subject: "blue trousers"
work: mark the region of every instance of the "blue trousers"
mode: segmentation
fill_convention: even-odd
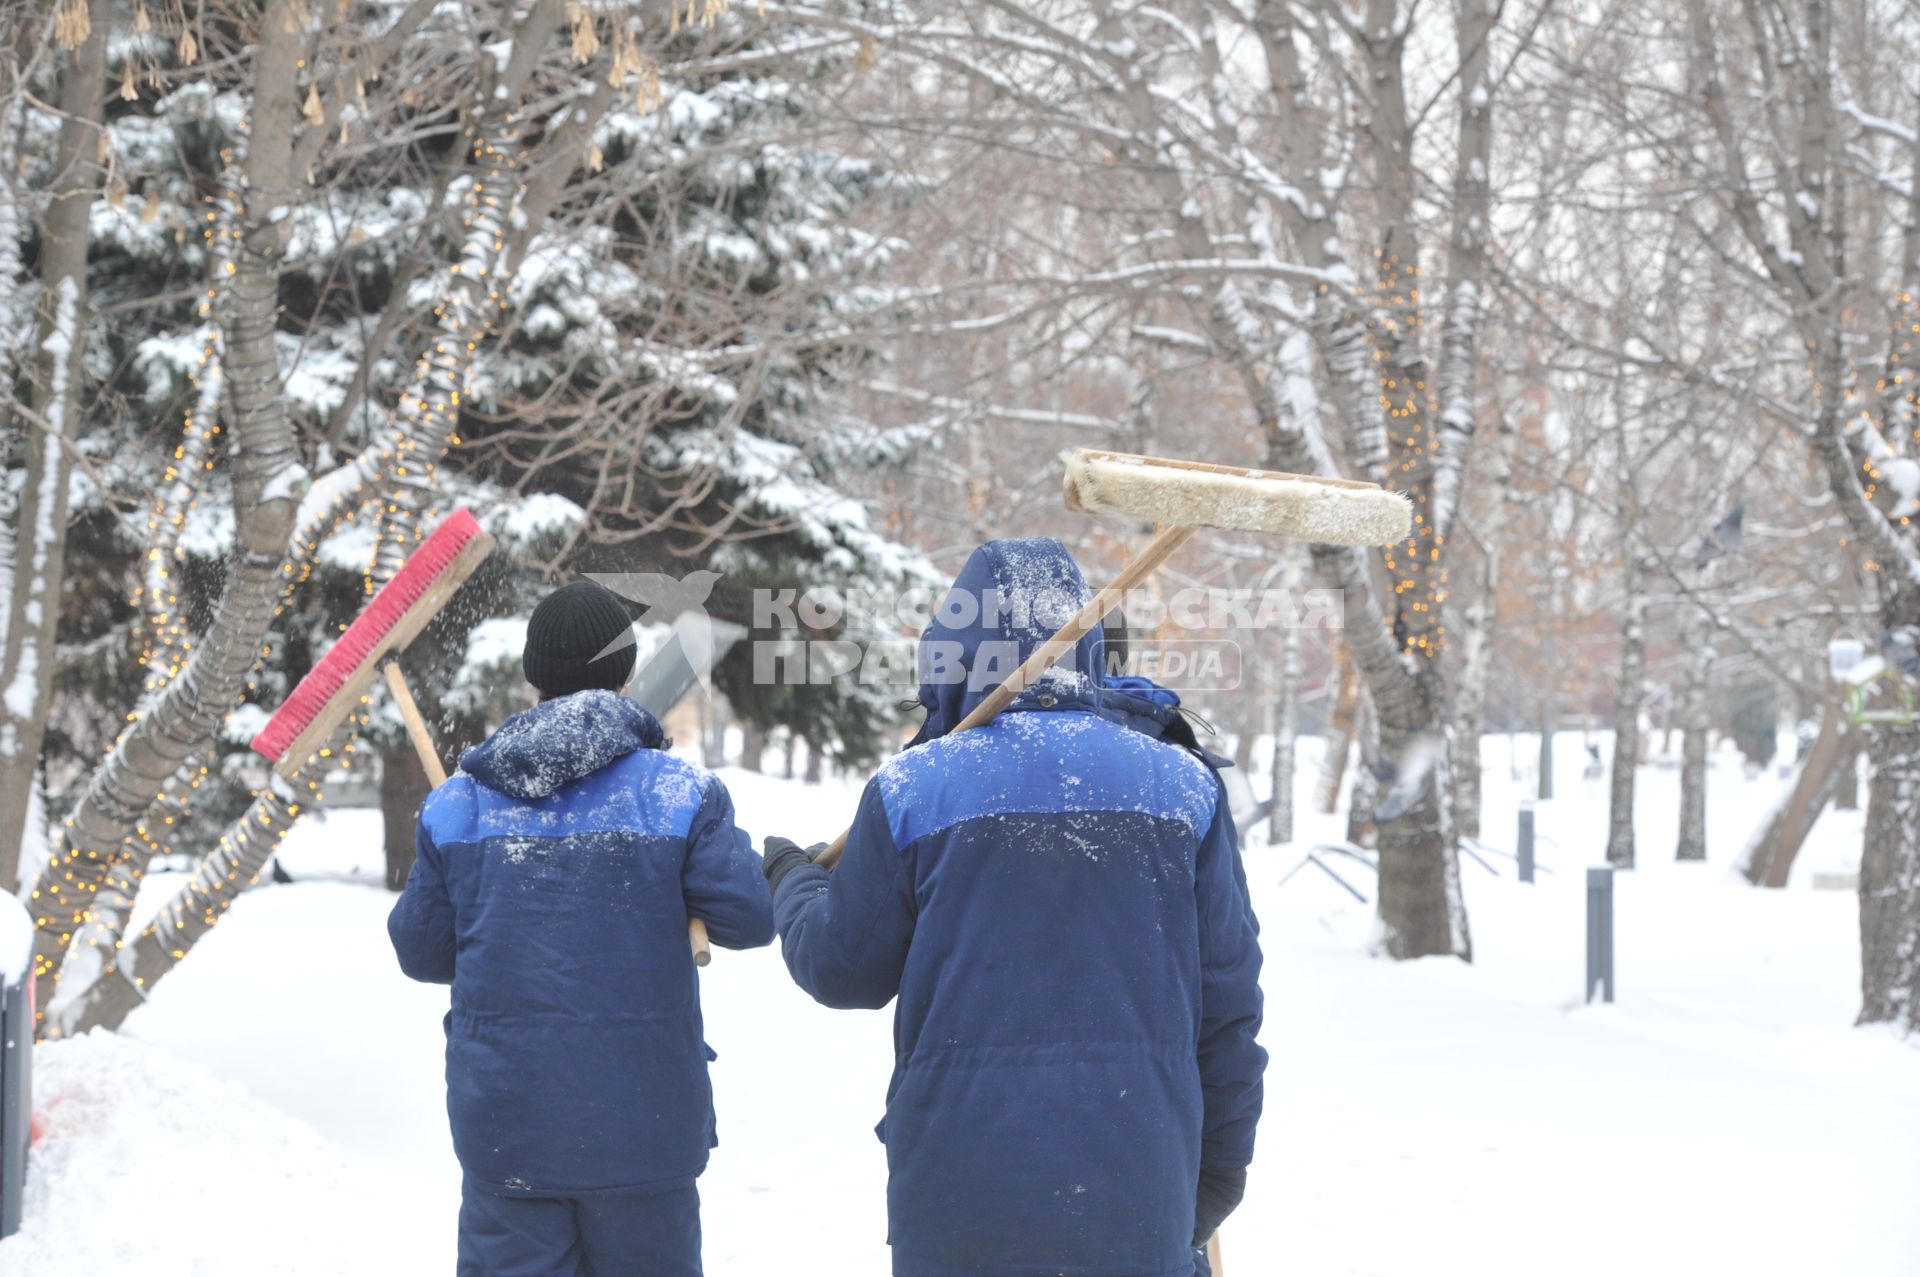
[[[498,1195],[465,1181],[459,1219],[457,1277],[702,1277],[699,1202],[695,1186],[641,1196],[531,1197]]]

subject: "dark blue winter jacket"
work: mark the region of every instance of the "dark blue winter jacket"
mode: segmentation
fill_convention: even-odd
[[[467,1177],[496,1192],[570,1196],[673,1188],[690,1182],[703,1170],[716,1139],[698,990],[686,929],[690,915],[706,920],[714,944],[745,949],[772,941],[772,916],[759,858],[735,824],[729,795],[716,777],[664,752],[662,728],[648,711],[612,691],[586,691],[549,701],[510,718],[490,739],[462,757],[461,770],[433,792],[420,814],[416,862],[388,927],[403,970],[414,979],[453,985],[446,1026],[448,1106],[456,1152]]]
[[[879,1133],[888,1151],[890,1240],[900,1277],[1192,1277],[1196,1179],[1203,1164],[1237,1168],[1250,1162],[1262,1094],[1260,957],[1255,924],[1239,881],[1236,836],[1216,776],[1193,755],[1102,716],[1098,631],[1083,640],[1068,671],[1056,671],[988,727],[949,737],[950,728],[1085,598],[1085,581],[1058,541],[989,542],[972,556],[921,642],[926,730],[866,786],[838,869],[801,866],[780,882],[775,901],[785,960],[798,984],[827,1006],[879,1008],[895,997],[896,1064]],[[1014,599],[1064,587],[1069,606],[987,612],[953,598],[997,591]],[[942,682],[957,660],[963,679]]]

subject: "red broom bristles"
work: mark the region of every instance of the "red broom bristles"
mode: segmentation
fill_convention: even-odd
[[[323,658],[315,664],[250,743],[256,752],[278,763],[300,735],[367,664],[382,654],[382,642],[395,630],[474,539],[485,534],[469,510],[461,507],[448,516],[407,560],[400,571],[384,585]]]

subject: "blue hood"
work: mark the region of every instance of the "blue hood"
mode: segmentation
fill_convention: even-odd
[[[1181,703],[1179,695],[1174,691],[1144,676],[1134,675],[1110,675],[1105,679],[1107,690],[1117,692],[1170,709],[1178,709]]]
[[[1046,537],[988,541],[973,552],[918,641],[919,698],[927,718],[908,748],[944,736],[1088,601],[1092,593],[1072,556],[1058,539]],[[1063,707],[1099,708],[1104,646],[1101,628],[1097,625],[1009,706],[1010,710]]]
[[[638,750],[664,748],[666,737],[654,714],[617,692],[595,689],[552,699],[511,717],[486,741],[462,755],[459,768],[492,790],[520,799],[544,798]]]

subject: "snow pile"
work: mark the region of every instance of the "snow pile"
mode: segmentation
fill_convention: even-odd
[[[1708,770],[1708,863],[1674,863],[1678,771],[1651,765],[1639,775],[1640,868],[1617,878],[1618,1003],[1582,1002],[1584,869],[1603,860],[1608,779],[1585,777],[1580,736],[1567,734],[1555,752],[1557,799],[1537,803],[1539,881],[1520,885],[1508,860],[1519,797],[1534,793],[1529,742],[1484,741],[1486,863],[1462,862],[1477,961],[1378,962],[1363,955],[1374,912],[1313,866],[1287,878],[1309,845],[1339,838],[1345,814],[1321,815],[1310,801],[1322,742],[1300,739],[1296,844],[1273,846],[1246,830],[1247,879],[1263,926],[1267,1105],[1246,1202],[1223,1229],[1227,1272],[1335,1277],[1574,1277],[1735,1271],[1745,1277],[1912,1277],[1920,1247],[1920,1051],[1877,1030],[1858,1030],[1858,897],[1814,888],[1802,873],[1782,891],[1751,890],[1728,867],[1783,779],[1746,776],[1731,748],[1715,752]],[[0,1275],[53,1277],[451,1272],[459,1188],[444,1106],[444,987],[409,983],[396,969],[384,928],[393,897],[378,887],[379,811],[332,808],[325,823],[303,819],[282,846],[302,881],[245,893],[196,955],[127,1021],[137,1039],[81,1038],[38,1053],[37,1102],[52,1124],[32,1171],[26,1234],[0,1246]],[[777,949],[719,953],[699,976],[721,1138],[700,1188],[709,1277],[859,1277],[886,1272],[885,1150],[873,1135],[892,1067],[891,1012],[832,1012],[795,990]],[[833,775],[817,786],[731,768],[722,770],[744,829],[811,841],[844,829],[865,777]],[[1802,859],[1858,851],[1862,813],[1828,811]],[[763,1084],[768,1063],[805,1055],[806,1104]],[[1372,896],[1372,872],[1341,858],[1339,871]],[[153,873],[146,898],[170,897],[178,875]],[[375,885],[317,880],[362,867]],[[1263,789],[1269,750],[1262,744],[1248,773]]]
[[[34,1108],[45,1120],[45,1135],[33,1152],[26,1191],[23,1230],[0,1244],[0,1273],[141,1273],[146,1277],[253,1277],[257,1274],[360,1274],[424,1269],[395,1259],[392,1249],[400,1221],[362,1171],[354,1171],[344,1153],[308,1126],[251,1097],[244,1088],[139,1040],[98,1032],[35,1049]]]
[[[30,964],[34,929],[31,917],[16,897],[4,890],[0,890],[0,986],[10,986],[19,980]]]

